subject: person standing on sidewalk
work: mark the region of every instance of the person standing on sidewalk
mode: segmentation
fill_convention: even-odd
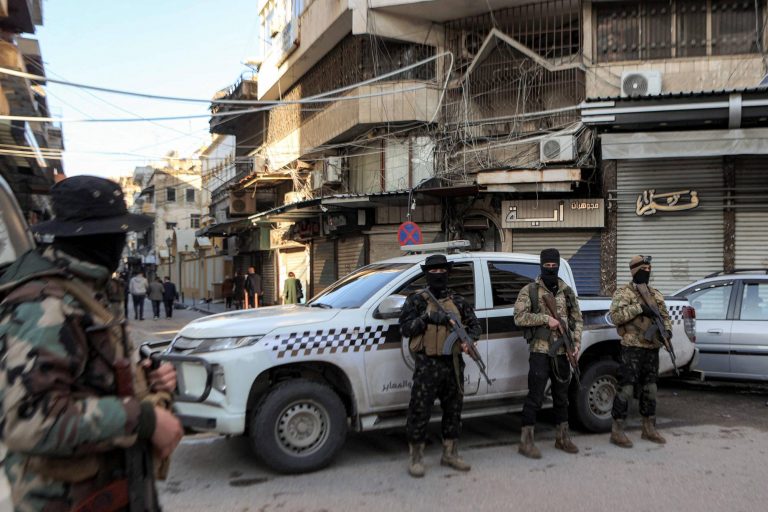
[[[226,276],[222,284],[222,294],[225,300],[225,305],[226,309],[230,309],[232,306],[233,300],[234,284],[233,280],[230,276]]]
[[[240,271],[236,271],[233,281],[233,292],[234,304],[235,308],[239,310],[243,308],[244,297],[245,293],[245,278]]]
[[[639,411],[642,417],[642,431],[641,438],[659,444],[665,444],[666,440],[656,429],[657,384],[659,363],[659,350],[662,344],[659,338],[647,339],[645,334],[652,324],[655,313],[642,299],[638,286],[646,286],[662,318],[667,336],[671,339],[672,327],[669,314],[662,293],[648,285],[651,272],[651,257],[638,255],[632,258],[629,265],[632,281],[616,291],[613,297],[610,309],[611,318],[621,338],[621,358],[618,373],[618,391],[614,398],[612,410],[613,421],[610,442],[622,448],[630,448],[634,445],[625,433],[625,424],[628,413],[629,402],[633,397],[635,388],[639,388]]]
[[[521,439],[518,451],[524,456],[535,459],[541,458],[541,453],[534,443],[534,432],[537,414],[543,403],[547,382],[551,380],[551,390],[556,428],[555,447],[567,453],[575,454],[579,451],[571,439],[568,427],[568,396],[571,368],[563,346],[550,356],[550,347],[559,337],[560,320],[550,315],[545,304],[545,295],[553,295],[557,315],[566,322],[572,334],[575,357],[579,352],[583,326],[582,316],[574,291],[558,276],[560,261],[559,250],[551,248],[540,252],[540,276],[521,290],[514,306],[514,323],[523,329],[524,337],[529,341],[530,347],[528,382],[528,394],[523,407]]]
[[[252,265],[248,270],[248,274],[245,280],[245,291],[248,297],[248,308],[255,308],[260,306],[261,299],[263,295],[261,276],[255,272],[255,269]]]
[[[0,369],[0,410],[2,439],[9,451],[4,467],[12,490],[14,510],[32,511],[139,510],[150,512],[161,510],[156,490],[153,457],[167,458],[183,437],[182,425],[170,411],[158,405],[177,386],[174,366],[166,363],[151,371],[133,360],[132,346],[123,327],[123,293],[110,276],[119,264],[128,231],[143,231],[153,224],[150,217],[128,213],[119,184],[92,176],[76,176],[62,180],[51,188],[50,193],[55,219],[31,226],[33,231],[55,236],[51,247],[26,251],[6,270],[0,281],[0,332],[2,365]]]
[[[164,287],[161,280],[158,277],[149,284],[149,293],[148,297],[152,304],[153,316],[155,320],[159,319],[160,311],[160,306],[164,299]]]
[[[129,286],[133,301],[134,311],[134,320],[144,320],[143,316],[144,310],[144,303],[147,293],[149,284],[142,272],[138,272],[131,280]]]
[[[174,304],[175,301],[178,297],[178,293],[175,284],[171,282],[169,277],[167,275],[164,279],[163,288],[163,301],[165,308],[165,312],[166,318],[171,318],[172,316]]]

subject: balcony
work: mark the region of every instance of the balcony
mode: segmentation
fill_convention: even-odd
[[[214,96],[213,101],[218,100],[257,100],[258,84],[254,72],[241,75],[240,79],[229,87],[218,92]],[[209,122],[209,128],[211,133],[234,135],[235,133],[237,124],[242,121],[242,116],[212,116]],[[249,107],[239,105],[212,103],[210,110],[212,114],[216,114],[235,110],[241,110]]]
[[[4,74],[0,75],[0,87],[8,101],[10,113],[14,115],[27,116],[38,116],[37,105],[33,95],[32,84],[28,79]],[[0,67],[26,72],[27,71],[24,59],[19,47],[8,41],[0,40]]]
[[[541,3],[534,0],[480,0],[469,2],[465,0],[369,0],[368,7],[373,10],[385,12],[401,16],[405,18],[415,18],[440,23],[450,20],[485,14],[495,10],[527,4]]]

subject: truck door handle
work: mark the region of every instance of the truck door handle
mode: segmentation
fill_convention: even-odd
[[[724,332],[723,331],[722,329],[711,329],[707,331],[707,333],[712,334],[720,335]]]

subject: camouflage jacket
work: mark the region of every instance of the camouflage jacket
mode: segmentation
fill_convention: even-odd
[[[418,291],[408,296],[402,310],[399,320],[401,334],[406,337],[412,337],[420,335],[426,331],[428,322],[426,313],[427,311],[427,302]],[[479,339],[482,332],[482,328],[480,323],[476,316],[473,307],[460,295],[447,290],[436,298],[440,299],[449,296],[459,311],[461,316],[461,320],[468,334],[475,340]]]
[[[51,511],[68,510],[110,482],[125,477],[123,449],[133,445],[139,439],[149,439],[154,431],[155,419],[153,406],[134,397],[117,397],[113,360],[125,347],[114,347],[107,343],[96,346],[87,330],[94,325],[94,318],[55,281],[57,277],[74,278],[93,292],[95,298],[121,320],[123,292],[110,286],[108,269],[75,260],[49,247],[42,255],[33,251],[26,253],[5,272],[0,282],[0,292],[4,297],[0,307],[0,432],[7,447],[6,474],[11,485],[13,502],[17,511]]]
[[[631,347],[638,347],[652,349],[657,349],[661,347],[660,339],[646,340],[643,333],[652,325],[652,319],[642,315],[642,300],[634,283],[630,282],[615,292],[613,296],[610,311],[611,318],[622,337],[621,345]],[[649,291],[653,294],[667,331],[671,331],[672,327],[668,311],[662,293],[649,286]]]
[[[530,293],[533,288],[532,284],[526,285],[520,292],[514,306],[514,322],[519,327],[532,327],[547,326],[550,315],[547,312],[543,297],[548,290],[539,276],[535,281],[538,287],[538,313],[532,312],[532,307]],[[582,316],[578,302],[571,288],[562,280],[558,278],[558,288],[555,298],[558,316],[567,321],[576,348],[580,348],[583,326]],[[548,329],[541,329],[538,333],[547,331],[547,336],[536,335],[530,345],[530,351],[538,353],[548,353],[551,342],[557,339],[556,331]],[[571,308],[568,307],[567,293],[571,296]],[[561,346],[557,354],[565,354],[565,349]]]

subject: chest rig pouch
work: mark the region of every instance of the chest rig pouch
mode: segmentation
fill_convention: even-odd
[[[425,332],[420,335],[413,336],[410,341],[409,349],[415,353],[423,352],[428,356],[435,356],[444,354],[444,346],[451,332],[448,326],[427,323]],[[444,309],[460,318],[460,312],[453,301],[450,295],[438,300]],[[429,297],[426,293],[422,292],[420,294],[427,304],[426,311],[427,315],[438,311],[438,307]]]

